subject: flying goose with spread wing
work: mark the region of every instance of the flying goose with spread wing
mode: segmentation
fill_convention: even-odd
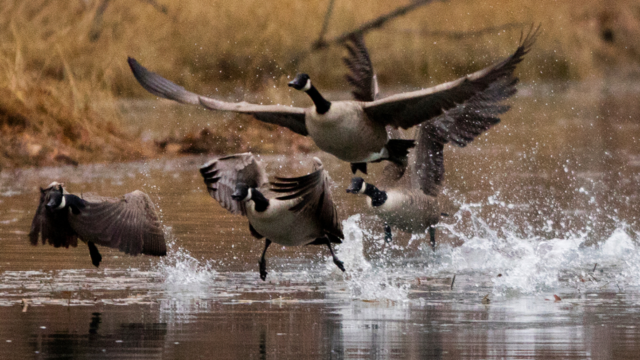
[[[46,188],[41,190],[39,204],[33,219],[29,236],[31,244],[36,246],[40,237],[43,245],[47,243],[55,247],[76,247],[78,238],[88,245],[93,265],[98,267],[102,259],[96,245],[116,248],[129,255],[143,254],[157,256],[166,256],[165,237],[154,205],[148,195],[140,191],[131,192],[120,198],[110,198],[87,194],[80,197],[66,192],[61,183],[53,182]]]
[[[250,153],[243,153],[218,158],[204,165],[200,169],[209,193],[220,205],[232,213],[247,216],[250,232],[257,239],[266,238],[265,245],[259,264],[260,276],[264,282],[267,276],[265,255],[268,248],[272,242],[285,246],[320,245],[327,245],[335,263],[340,270],[345,271],[343,263],[334,254],[331,244],[340,244],[344,237],[335,206],[332,199],[328,175],[319,159],[315,157],[313,172],[307,175],[293,178],[276,177],[274,182],[269,183],[263,165]]]
[[[429,232],[431,245],[435,248],[435,226],[443,215],[437,200],[444,177],[444,164],[443,153],[444,145],[450,142],[460,147],[464,147],[485,131],[501,121],[498,116],[508,111],[510,107],[501,103],[516,93],[517,78],[510,74],[497,79],[484,89],[477,92],[466,101],[444,111],[430,121],[419,124],[416,131],[417,144],[406,172],[404,167],[392,162],[385,167],[379,181],[380,188],[366,182],[360,177],[354,177],[347,189],[348,193],[366,195],[369,206],[377,216],[384,220],[385,239],[388,243],[392,238],[391,226],[412,233],[422,233]],[[351,82],[362,92],[371,89],[377,88],[371,65],[365,60],[368,56],[361,55],[358,61],[351,61],[349,66],[353,74],[358,74],[357,78]],[[533,43],[538,29],[529,34],[521,43],[527,50]],[[390,136],[397,138],[402,137],[397,129],[390,129]],[[362,42],[358,47],[360,53],[368,53]]]
[[[307,74],[299,74],[289,83],[290,87],[307,93],[313,102],[313,106],[306,108],[278,105],[260,105],[243,102],[227,102],[194,93],[148,70],[132,58],[127,59],[131,69],[138,82],[147,90],[157,96],[188,104],[201,105],[210,110],[227,111],[249,114],[261,121],[286,127],[298,134],[311,137],[320,149],[352,164],[353,173],[358,169],[366,171],[366,163],[387,160],[400,164],[405,162],[408,149],[413,146],[412,142],[389,139],[385,126],[407,129],[424,122],[430,122],[447,112],[460,106],[497,83],[503,86],[513,86],[518,80],[513,74],[516,67],[530,50],[535,41],[537,30],[532,30],[523,38],[513,54],[500,62],[453,81],[425,89],[403,93],[376,100],[329,101],[322,96]]]
[[[515,86],[506,88],[499,82],[469,100],[465,105],[449,110],[432,122],[419,124],[416,135],[417,145],[406,170],[401,166],[392,162],[386,165],[379,180],[380,188],[366,182],[360,177],[354,177],[347,189],[347,193],[366,195],[368,204],[375,214],[385,222],[385,238],[388,242],[392,240],[391,226],[410,233],[422,233],[429,232],[431,245],[435,248],[435,225],[439,222],[441,215],[438,198],[444,177],[444,162],[443,155],[444,145],[450,142],[462,147],[471,142],[478,136],[499,122],[497,116],[507,111],[510,106],[498,104],[516,92]]]

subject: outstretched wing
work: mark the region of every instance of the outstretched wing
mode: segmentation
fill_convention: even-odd
[[[252,188],[259,188],[266,184],[268,180],[266,173],[261,165],[252,153],[242,153],[219,158],[211,161],[201,167],[200,171],[203,177],[209,193],[220,205],[232,213],[246,215],[245,209],[242,203],[235,200],[231,197],[235,190],[238,183],[243,183]]]
[[[485,90],[477,94],[464,103],[445,111],[432,122],[423,123],[421,130],[435,141],[444,144],[451,142],[460,147],[464,147],[485,131],[500,122],[499,116],[509,110],[511,106],[499,104],[504,100],[511,96],[516,92],[514,79],[505,78],[492,84]]]
[[[419,125],[416,138],[418,142],[415,154],[415,161],[413,165],[411,183],[416,184],[426,195],[437,196],[440,190],[444,177],[444,166],[443,151],[444,143],[439,141],[435,137],[430,124],[423,123]]]
[[[530,50],[535,41],[539,27],[534,30],[533,28],[520,44],[516,51],[508,58],[498,63],[457,80],[426,89],[394,95],[383,99],[364,104],[364,110],[367,116],[375,122],[396,127],[408,128],[437,117],[448,111],[468,102],[479,94],[498,83],[505,92],[503,98],[507,98],[515,93],[515,85],[518,80],[513,74],[516,66]]]
[[[286,178],[276,177],[276,181],[271,183],[271,190],[276,193],[284,193],[288,194],[276,198],[279,200],[288,200],[301,197],[303,199],[289,210],[297,212],[303,211],[308,212],[310,216],[316,217],[320,222],[324,230],[328,233],[344,239],[341,223],[339,219],[335,205],[332,199],[328,174],[324,169],[322,163],[319,159],[314,157],[314,172],[300,177],[290,178]]]
[[[291,107],[278,105],[260,105],[243,102],[234,103],[217,100],[190,92],[178,85],[145,68],[133,58],[129,57],[128,62],[131,69],[138,82],[148,91],[157,96],[186,104],[201,105],[210,110],[228,111],[249,114],[261,121],[286,127],[295,132],[304,136],[308,135],[305,123],[304,108]]]
[[[49,200],[48,195],[49,189],[45,190],[41,189],[40,201],[33,219],[29,235],[30,243],[34,246],[38,244],[38,239],[41,237],[43,246],[46,242],[55,247],[77,247],[77,235],[70,226],[68,219],[68,212],[64,211],[51,211],[47,210],[45,205]]]
[[[413,164],[413,183],[418,185],[423,192],[428,195],[436,196],[443,181],[444,173],[443,146],[450,142],[460,147],[464,147],[485,131],[501,121],[498,116],[508,111],[509,106],[499,104],[516,92],[514,79],[504,78],[491,84],[488,88],[474,96],[464,103],[448,110],[431,122],[426,122],[419,125],[416,138],[418,142],[415,153],[416,160]]]
[[[378,92],[378,86],[376,77],[374,73],[373,68],[368,51],[364,42],[362,33],[351,35],[344,44],[348,52],[348,56],[343,58],[344,63],[348,67],[349,73],[345,75],[347,80],[354,88],[352,93],[355,100],[369,102],[374,101]]]
[[[82,240],[117,249],[131,255],[145,254],[149,255],[162,256],[166,254],[166,245],[163,231],[153,203],[147,194],[137,190],[117,199],[100,197],[98,198],[84,197],[84,207],[80,208],[77,213],[73,211],[68,211],[69,221],[71,226]]]

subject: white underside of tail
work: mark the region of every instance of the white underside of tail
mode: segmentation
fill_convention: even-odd
[[[363,162],[371,162],[382,159],[386,159],[389,158],[389,153],[387,148],[383,147],[381,151],[372,153],[371,155],[362,161]]]

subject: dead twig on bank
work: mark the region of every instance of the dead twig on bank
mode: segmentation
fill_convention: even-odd
[[[354,35],[364,34],[374,29],[380,28],[390,21],[396,18],[404,15],[420,7],[435,1],[448,1],[446,0],[415,0],[407,5],[399,7],[388,13],[382,15],[365,23],[353,30],[327,40],[325,38],[328,28],[329,21],[333,13],[333,9],[335,1],[331,0],[329,3],[322,27],[317,40],[313,42],[311,48],[300,53],[293,57],[292,63],[298,63],[308,56],[310,53],[324,49],[332,45],[341,44]]]
[[[436,0],[417,0],[409,4],[398,8],[390,12],[363,24],[354,30],[342,34],[329,40],[325,41],[323,32],[321,32],[321,36],[316,40],[312,46],[312,51],[318,50],[327,47],[332,44],[341,44],[349,38],[355,35],[362,34],[377,28],[380,28],[385,25],[388,21],[404,15],[420,7],[435,1]],[[323,26],[323,31],[326,32],[326,30]],[[334,6],[331,1],[330,6]],[[325,18],[325,23],[329,20]],[[330,12],[326,13],[330,16]]]
[[[332,14],[335,1],[336,0],[330,0],[323,22],[323,24],[319,35],[318,38],[315,43],[324,43],[324,38],[326,34],[328,27],[329,21]]]
[[[436,30],[432,31],[417,31],[409,29],[398,29],[397,32],[400,32],[412,34],[416,34],[428,37],[443,37],[455,40],[460,40],[467,38],[486,35],[510,29],[521,29],[527,24],[520,22],[513,22],[511,23],[504,24],[497,26],[493,26],[473,31],[440,31]]]

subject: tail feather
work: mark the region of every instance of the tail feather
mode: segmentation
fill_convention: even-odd
[[[353,174],[357,174],[355,173],[359,170],[364,174],[366,175],[367,173],[367,163],[351,163],[351,169]]]
[[[407,160],[409,149],[415,147],[415,140],[397,139],[390,139],[385,146],[387,148],[389,155],[388,160],[401,165],[406,166],[408,159]]]

